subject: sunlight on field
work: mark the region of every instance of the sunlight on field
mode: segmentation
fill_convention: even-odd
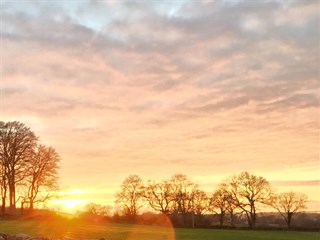
[[[168,240],[175,240],[175,233],[174,228],[171,222],[166,215],[162,215],[159,218],[160,223],[161,221],[162,227],[156,228],[152,230],[154,231],[150,231],[150,228],[147,227],[143,228],[143,225],[134,225],[134,226],[130,231],[127,240],[139,240],[143,239]]]
[[[50,221],[0,221],[0,232],[5,232],[9,234],[16,234],[21,232],[31,236],[47,236],[56,239],[63,239],[67,238],[76,239],[99,239],[101,238],[119,240],[140,240],[144,239],[155,240],[176,240],[175,235],[175,231],[171,224],[167,219],[162,219],[165,221],[162,226],[131,225],[123,224],[94,224],[77,221],[70,219],[72,220]]]

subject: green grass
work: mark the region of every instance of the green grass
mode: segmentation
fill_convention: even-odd
[[[0,221],[0,232],[11,234],[21,233],[25,233],[31,236],[49,236],[58,239],[62,239],[65,237],[70,237],[76,239],[97,239],[104,238],[107,240],[320,240],[320,232],[301,232],[279,231],[256,231],[234,230],[192,229],[176,229],[152,226],[132,225],[110,224],[87,224],[70,220],[56,221]]]

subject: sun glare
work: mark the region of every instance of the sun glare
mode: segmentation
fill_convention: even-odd
[[[55,206],[62,211],[64,211],[72,213],[76,212],[78,210],[83,206],[84,202],[83,200],[73,199],[60,199],[58,200],[53,200],[51,204]]]
[[[72,209],[79,204],[78,203],[78,202],[74,200],[64,200],[62,203],[62,204],[64,207],[64,208],[68,209]]]

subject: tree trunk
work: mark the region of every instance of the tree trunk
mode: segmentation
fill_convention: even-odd
[[[13,214],[15,213],[16,208],[15,193],[15,186],[14,182],[12,182],[14,183],[10,182],[9,187],[9,201],[10,213]]]
[[[24,212],[24,201],[21,201],[21,216],[23,216]]]
[[[247,213],[248,218],[250,219],[249,224],[250,229],[254,229],[256,224],[256,212],[254,207],[251,207],[251,211],[250,211],[248,215]]]
[[[250,215],[247,211],[246,213],[248,224],[250,229],[253,229],[253,225],[252,221],[251,214]]]
[[[2,198],[1,214],[3,217],[5,214],[6,200],[5,194]]]
[[[292,212],[288,212],[287,215],[288,219],[287,217],[287,225],[289,229],[291,226],[291,221],[293,213]]]
[[[235,217],[233,212],[230,212],[230,221],[231,219],[230,223],[233,228],[235,226],[234,223],[235,218],[234,220]]]
[[[254,229],[256,224],[256,215],[254,212],[251,217],[252,221],[252,229]]]
[[[2,177],[1,195],[2,197],[1,213],[2,216],[6,215],[5,214],[6,203],[7,191],[7,185],[6,174],[4,173]]]
[[[224,214],[225,216],[224,212],[221,212],[220,215],[219,220],[221,228],[222,227],[224,223]]]

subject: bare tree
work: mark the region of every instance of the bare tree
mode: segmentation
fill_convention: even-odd
[[[204,214],[208,207],[208,196],[206,192],[197,188],[193,190],[191,194],[192,204],[192,208],[196,215],[201,216]]]
[[[223,226],[224,222],[224,220],[227,210],[228,202],[230,199],[230,195],[226,190],[225,186],[221,184],[218,188],[213,194],[210,199],[210,205],[209,207],[211,211],[219,215],[219,220],[220,226]]]
[[[238,207],[246,214],[248,222],[250,228],[255,228],[258,206],[261,204],[269,204],[271,197],[271,188],[269,182],[265,178],[251,174],[247,172],[243,172],[231,178],[229,182],[230,190],[233,199],[237,207]]]
[[[221,183],[213,194],[210,199],[210,205],[209,207],[211,211],[216,213],[219,214],[219,220],[220,226],[223,226],[225,217],[228,212],[230,215],[230,222],[231,226],[234,226],[234,222],[236,205],[231,192],[227,183]],[[218,211],[215,210],[218,209]]]
[[[110,216],[111,214],[111,208],[110,206],[106,206],[94,203],[90,203],[85,206],[85,213],[94,216]]]
[[[173,191],[172,186],[169,181],[164,181],[157,183],[153,182],[149,180],[145,189],[144,197],[145,197],[149,204],[151,208],[163,214],[167,215],[170,213],[174,199],[173,196]]]
[[[186,222],[188,213],[191,213],[192,209],[192,193],[197,187],[197,185],[192,182],[186,175],[180,174],[175,174],[171,179],[171,183],[173,191],[174,201],[174,211],[177,213],[182,215],[184,225],[186,225]]]
[[[195,223],[199,223],[201,220],[204,214],[207,210],[208,209],[208,205],[209,199],[207,193],[202,190],[196,188],[192,190],[191,197],[192,205],[193,223],[193,228]],[[196,215],[196,219],[194,219],[194,215]],[[195,220],[197,221],[194,221]]]
[[[278,211],[285,221],[288,227],[289,228],[290,228],[292,220],[292,216],[299,211],[306,209],[307,195],[302,193],[290,192],[284,192],[286,193],[281,193],[275,196],[275,197],[272,202],[272,206],[276,209],[278,210]]]
[[[236,212],[237,208],[238,208],[236,203],[232,197],[232,195],[229,191],[228,193],[228,197],[227,197],[228,199],[226,208],[228,213],[229,213],[230,219],[230,224],[233,228],[235,225],[235,218],[237,214],[241,214],[241,212]]]
[[[22,123],[15,121],[13,122],[0,122],[0,158],[2,167],[4,168],[2,172],[7,180],[6,184],[8,184],[9,194],[9,198],[10,210],[13,212],[16,208],[16,185],[22,181],[25,178],[29,162],[32,155],[34,146],[35,146],[38,139],[35,135],[30,129]]]
[[[143,205],[142,206],[142,201],[144,193],[144,188],[142,179],[137,175],[131,175],[125,179],[121,186],[121,190],[116,195],[116,203],[120,205],[121,206],[123,210],[125,215],[127,216],[129,220],[134,221],[136,218],[139,210]]]
[[[27,174],[25,181],[27,188],[27,192],[23,202],[27,202],[29,205],[29,209],[33,210],[35,203],[40,202],[44,202],[48,200],[52,196],[49,192],[57,189],[58,185],[57,181],[58,179],[58,174],[59,164],[60,158],[56,151],[51,147],[47,147],[43,145],[37,145],[28,165]],[[41,192],[45,192],[45,194],[41,196]]]

